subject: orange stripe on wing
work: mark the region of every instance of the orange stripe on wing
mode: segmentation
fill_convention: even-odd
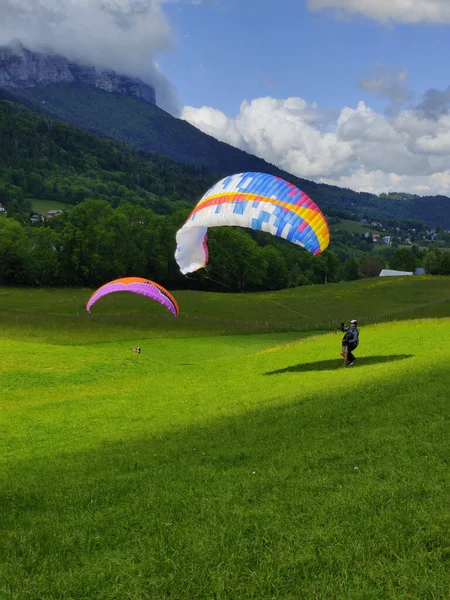
[[[108,282],[96,290],[91,296],[88,302],[101,290],[107,287],[112,284],[121,283],[127,286],[133,283],[143,283],[152,284],[167,296],[171,300],[175,307],[177,315],[179,314],[179,307],[177,302],[170,292],[163,287],[157,283],[148,279],[143,278],[139,277],[127,277],[121,278]]]

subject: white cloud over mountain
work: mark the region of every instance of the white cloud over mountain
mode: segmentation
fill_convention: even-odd
[[[157,54],[171,49],[175,40],[175,35],[162,9],[163,0],[0,0],[0,45],[7,45],[16,40],[20,40],[24,46],[34,51],[51,51],[84,64],[113,69],[120,73],[138,77],[155,87],[158,105],[174,114],[179,114],[180,107],[176,90],[160,70],[156,61]]]
[[[237,115],[231,119],[220,111],[209,107],[184,107],[181,117],[216,138],[254,154],[298,176],[363,191],[378,193],[394,190],[422,194],[450,194],[450,113],[444,109],[437,112],[426,111],[422,107],[402,109],[390,116],[377,112],[361,101],[353,108],[343,107],[333,119],[322,112],[316,104],[310,104],[301,98],[278,99],[267,97],[243,102]]]
[[[450,4],[449,0],[308,0],[308,7],[312,10],[333,9],[338,16],[343,14],[350,13],[357,14],[382,22],[425,23],[450,23]]]

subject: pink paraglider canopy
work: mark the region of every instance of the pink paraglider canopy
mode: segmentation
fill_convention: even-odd
[[[174,316],[178,316],[179,312],[179,307],[174,297],[164,288],[158,284],[150,280],[137,277],[128,277],[114,280],[102,286],[92,294],[85,308],[90,314],[92,305],[105,295],[116,292],[130,292],[146,296],[157,301],[167,308]]]

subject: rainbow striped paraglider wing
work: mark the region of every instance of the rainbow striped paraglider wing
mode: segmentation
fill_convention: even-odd
[[[177,317],[179,313],[179,307],[174,297],[164,288],[158,284],[147,279],[136,277],[127,277],[114,280],[102,286],[92,294],[85,308],[90,314],[92,305],[105,295],[117,292],[130,292],[146,296],[160,303],[173,313]]]
[[[265,231],[303,247],[314,254],[319,254],[328,247],[330,236],[328,224],[319,207],[303,192],[292,184],[278,177],[261,173],[246,172],[226,177],[210,188],[198,203],[185,223],[176,236],[177,245],[175,257],[182,273],[186,274],[204,267],[208,261],[208,250],[206,244],[207,228],[215,226],[238,226]]]

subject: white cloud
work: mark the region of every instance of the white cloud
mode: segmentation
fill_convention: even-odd
[[[214,108],[206,107],[199,109],[187,106],[182,110],[182,118],[187,121],[195,124],[197,128],[205,132],[219,140],[230,144],[237,147],[241,146],[243,142],[241,135],[237,127],[233,121],[228,119],[224,113]]]
[[[384,22],[394,21],[413,24],[422,22],[427,23],[450,23],[450,4],[449,0],[308,0],[308,7],[313,10],[328,9],[335,9],[336,13],[356,13],[369,18]]]
[[[407,69],[398,70],[387,64],[377,63],[369,73],[358,82],[360,89],[378,96],[389,100],[389,105],[386,112],[394,113],[408,100],[412,100],[413,94],[409,91],[408,84],[408,73]]]
[[[0,0],[0,45],[7,45],[15,40],[20,40],[26,48],[37,51],[51,51],[84,64],[113,69],[120,73],[138,77],[155,87],[158,105],[175,114],[180,113],[176,89],[160,71],[156,63],[156,56],[161,52],[168,51],[173,47],[175,36],[161,7],[162,0]]]
[[[333,122],[328,121],[315,103],[309,104],[301,98],[278,99],[267,97],[243,102],[237,115],[231,119],[221,111],[208,107],[184,107],[181,118],[220,140],[257,155],[297,176],[363,191],[379,193],[394,189],[418,194],[437,193],[450,195],[450,113],[444,113],[432,117],[416,109],[403,109],[391,117],[378,113],[361,101],[355,108],[343,107]]]

